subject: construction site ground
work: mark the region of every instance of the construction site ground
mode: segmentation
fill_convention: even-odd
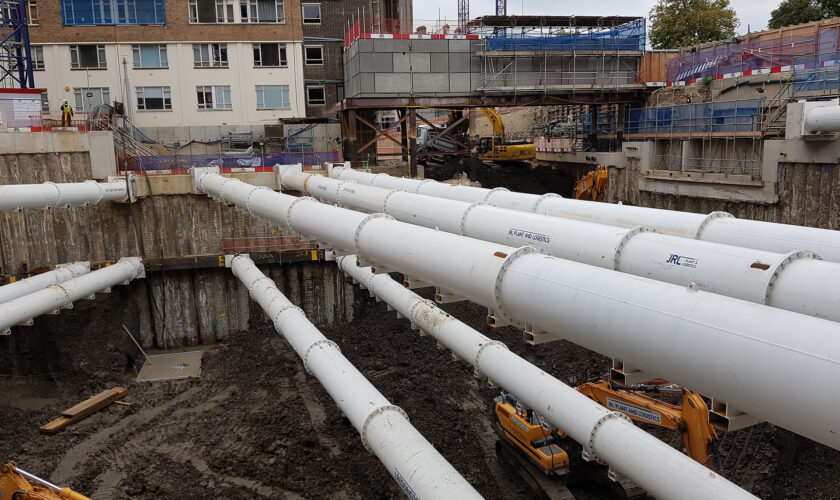
[[[24,352],[30,373],[0,376],[2,423],[0,427],[0,458],[16,461],[22,468],[97,498],[398,498],[403,495],[380,462],[363,447],[358,434],[315,379],[306,373],[300,360],[259,310],[252,315],[252,328],[206,350],[200,379],[149,383],[134,382],[139,353],[120,337],[121,292],[101,297],[94,306],[65,311],[58,317],[38,318],[56,347]],[[322,330],[340,345],[345,356],[393,403],[404,408],[419,431],[487,498],[508,499],[529,498],[529,492],[515,473],[505,468],[495,456],[490,404],[499,391],[474,378],[471,367],[436,348],[435,340],[419,335],[385,306],[359,292],[356,301],[357,317],[351,324]],[[840,484],[840,453],[764,423],[723,437],[717,447],[724,476],[764,498],[835,498]],[[484,325],[486,310],[471,303],[447,304],[446,310],[572,385],[605,373],[608,359],[564,341],[531,348],[521,342],[521,332],[508,328],[493,330]],[[57,416],[59,412],[104,389],[118,385],[129,389],[124,400],[132,406],[112,405],[53,437],[40,434],[37,428]],[[680,436],[665,432],[658,434],[676,447]]]

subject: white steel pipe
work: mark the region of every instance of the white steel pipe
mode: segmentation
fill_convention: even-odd
[[[306,317],[303,311],[291,303],[276,287],[275,283],[258,269],[251,259],[244,255],[236,255],[231,262],[232,272],[248,289],[252,297],[271,318],[277,331],[286,339],[302,360],[307,371],[317,378],[359,433],[366,448],[376,455],[410,498],[482,498],[472,487],[409,422],[404,411],[390,402],[342,355],[338,346],[326,338]]]
[[[5,210],[68,208],[72,206],[84,206],[97,204],[103,201],[128,201],[128,193],[126,181],[123,179],[110,182],[102,183],[91,180],[78,183],[59,183],[47,182],[40,184],[0,185],[0,210]]]
[[[514,248],[396,221],[384,214],[367,215],[319,203],[311,198],[296,198],[206,171],[196,173],[201,191],[258,216],[358,255],[378,265],[386,266],[436,285],[456,295],[488,307],[497,324],[511,323],[537,334],[541,332],[566,339],[607,356],[617,358],[655,376],[662,377],[832,447],[840,449],[840,399],[815,397],[801,387],[816,383],[836,388],[840,375],[840,325],[834,322],[544,255],[532,247]]]
[[[810,251],[829,261],[840,262],[840,231],[735,218],[726,212],[714,212],[710,214],[699,214],[659,209],[568,199],[555,194],[539,195],[511,192],[503,188],[489,189],[458,185],[451,185],[434,181],[391,177],[385,174],[370,174],[343,167],[332,167],[329,176],[341,180],[354,180],[362,184],[393,189],[401,189],[412,193],[470,202],[484,201],[492,206],[623,227],[647,226],[665,234],[785,254],[794,251]]]
[[[96,293],[110,291],[110,287],[120,284],[128,284],[132,279],[145,277],[144,267],[139,257],[121,258],[117,263],[101,269],[63,282],[0,304],[0,333],[8,334],[13,325],[31,325],[34,318],[43,314],[57,314],[62,309],[72,308],[73,302],[82,298],[91,297]]]
[[[840,132],[840,106],[835,105],[811,108],[804,114],[804,127],[807,132],[814,133]]]
[[[90,267],[89,262],[73,262],[75,263],[59,264],[54,270],[40,274],[2,286],[0,286],[0,304],[62,282],[81,276],[90,272]]]
[[[587,459],[604,461],[657,498],[689,499],[694,498],[755,498],[750,494],[639,428],[622,415],[610,411],[508,350],[504,344],[486,337],[393,280],[386,274],[374,274],[369,267],[358,267],[355,255],[337,258],[339,268],[410,321],[414,327],[433,337],[456,356],[473,366],[476,376],[484,376],[495,384],[516,395],[518,399],[583,446]]]
[[[435,198],[394,189],[382,188],[305,173],[292,167],[278,172],[283,186],[341,206],[372,212],[383,212],[401,221],[484,240],[514,246],[528,244],[554,256],[657,280],[790,310],[840,322],[840,263],[823,261],[807,251],[782,254],[655,233],[644,228],[625,228],[490,206],[484,202],[469,202]]]

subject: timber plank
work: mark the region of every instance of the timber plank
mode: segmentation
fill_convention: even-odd
[[[113,402],[123,397],[127,392],[126,388],[116,387],[104,391],[62,412],[60,417],[39,428],[41,432],[47,434],[53,434],[64,428],[85,418],[95,412],[107,406]]]

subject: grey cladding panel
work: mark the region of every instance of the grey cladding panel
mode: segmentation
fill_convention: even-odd
[[[470,47],[472,40],[449,40],[449,52],[470,52]]]
[[[438,93],[449,92],[449,73],[413,73],[413,90],[416,92],[431,92]]]
[[[431,68],[430,62],[431,54],[427,53],[420,53],[412,52],[411,55],[411,71],[415,73],[428,73]],[[434,57],[438,57],[442,54],[435,54]]]
[[[410,70],[410,55],[407,53],[392,53],[393,65],[393,71],[397,73],[408,73]],[[387,57],[383,53],[382,57]]]
[[[466,73],[470,71],[470,58],[468,53],[449,53],[449,72],[462,72]]]
[[[375,85],[376,93],[386,94],[405,93],[410,92],[410,74],[404,73],[395,73],[389,74],[379,73],[374,75],[375,77]]]
[[[374,74],[365,73],[360,75],[361,93],[368,94],[375,93]]]
[[[394,71],[393,63],[390,57],[386,57],[390,54],[372,53],[362,53],[360,56],[360,72],[365,73],[376,73],[380,72],[385,73],[390,73]]]
[[[374,40],[370,39],[360,39],[355,42],[360,52],[374,52],[374,46],[373,44]]]
[[[450,92],[456,93],[469,92],[471,91],[470,84],[470,75],[467,73],[449,73],[450,85]]]
[[[435,54],[431,59],[431,72],[449,72],[449,54],[443,53]]]
[[[410,40],[411,42],[412,52],[416,53],[447,52],[449,51],[448,40]]]

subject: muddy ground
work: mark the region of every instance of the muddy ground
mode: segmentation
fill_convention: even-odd
[[[124,298],[117,287],[113,293],[53,317],[39,317],[35,327],[14,331],[11,338],[0,339],[0,413],[0,460],[15,460],[21,467],[96,498],[398,498],[403,495],[377,459],[364,449],[358,435],[316,380],[305,372],[300,361],[259,311],[252,314],[251,331],[233,335],[205,353],[201,379],[152,383],[134,383],[137,352],[117,329],[131,311],[124,309]],[[344,354],[391,402],[404,408],[419,431],[488,499],[518,499],[530,497],[522,481],[495,459],[490,403],[497,392],[472,376],[472,369],[436,348],[435,341],[409,329],[409,323],[359,292],[356,299],[356,318],[350,325],[322,329],[327,337],[339,343]],[[840,485],[840,453],[764,423],[724,436],[717,445],[722,474],[763,498],[836,498]],[[607,359],[564,341],[527,349],[519,332],[511,329],[492,330],[484,326],[486,309],[462,302],[444,307],[452,314],[531,359],[542,368],[568,383],[579,383],[606,372]],[[128,388],[127,406],[112,405],[60,434],[44,437],[36,429],[75,403],[116,384]],[[673,433],[658,433],[671,444],[678,445],[681,439]],[[31,343],[15,337],[26,332],[34,336]],[[10,358],[17,358],[13,374]]]

